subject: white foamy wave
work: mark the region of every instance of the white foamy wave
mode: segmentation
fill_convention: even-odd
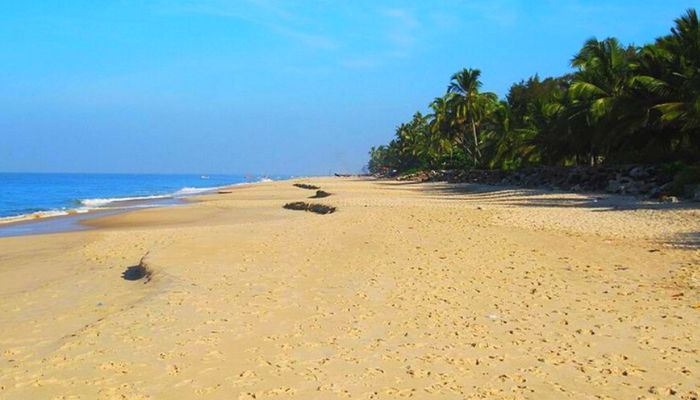
[[[220,188],[218,187],[197,188],[191,187],[185,187],[172,194],[175,196],[185,196],[198,194],[211,191],[212,191]]]
[[[30,220],[87,213],[94,210],[117,207],[121,209],[129,209],[153,207],[153,204],[148,204],[148,200],[170,199],[196,195],[211,192],[229,187],[253,183],[270,182],[274,180],[266,177],[262,177],[255,182],[241,182],[223,186],[199,188],[193,187],[184,187],[177,191],[169,194],[123,197],[82,199],[77,202],[82,206],[74,209],[61,209],[42,211],[18,215],[4,217],[0,217],[0,224]],[[130,202],[142,202],[146,202],[142,204],[120,204]]]
[[[151,196],[122,197],[112,198],[104,198],[84,199],[79,201],[79,203],[87,207],[93,208],[102,207],[113,203],[131,201],[151,200],[158,199],[162,199],[172,197],[171,195],[153,195]]]
[[[219,187],[208,187],[202,188],[188,187],[184,187],[177,191],[169,194],[142,196],[126,197],[104,198],[84,199],[79,201],[79,203],[86,207],[95,208],[103,207],[117,203],[135,201],[142,201],[162,199],[190,196],[213,191],[225,187],[223,186]]]
[[[272,182],[273,180],[269,178],[261,178],[257,181],[233,183],[231,184],[213,187],[196,188],[194,187],[185,187],[172,194],[172,197],[180,197],[191,196],[201,194],[208,193],[227,188],[244,185],[248,185],[253,183]]]
[[[87,213],[90,209],[83,207],[75,209],[65,209],[57,210],[39,211],[31,213],[15,215],[14,216],[0,217],[0,224],[24,221],[30,220],[64,216]]]

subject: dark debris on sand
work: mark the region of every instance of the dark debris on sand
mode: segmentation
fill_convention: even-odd
[[[304,189],[313,190],[317,190],[321,188],[319,187],[314,185],[299,183],[295,184],[293,186]]]
[[[285,210],[286,209],[302,211],[307,211],[319,214],[329,214],[335,212],[337,208],[329,206],[320,204],[315,204],[303,202],[292,202],[284,205]]]
[[[141,258],[141,259],[138,265],[128,267],[122,274],[122,278],[125,280],[134,281],[145,279],[144,284],[150,282],[153,272],[149,266],[146,260],[148,253]]]
[[[323,198],[327,197],[331,195],[331,193],[326,192],[322,190],[317,190],[315,195],[314,195],[308,198],[316,199],[319,198]]]

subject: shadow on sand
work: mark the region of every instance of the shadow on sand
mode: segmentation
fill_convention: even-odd
[[[532,189],[508,186],[493,186],[480,184],[460,183],[453,184],[443,183],[435,183],[421,184],[414,182],[387,182],[377,182],[386,189],[407,190],[413,189],[437,199],[446,199],[457,200],[469,203],[481,203],[486,202],[510,206],[571,208],[576,207],[593,209],[600,212],[634,210],[669,210],[700,209],[700,203],[687,201],[675,203],[664,203],[656,201],[639,199],[633,196],[615,195],[600,193],[579,193],[540,189]]]
[[[667,241],[667,243],[675,247],[680,248],[687,249],[691,250],[700,249],[700,232],[688,232],[676,236],[670,240]]]
[[[377,181],[386,190],[410,190],[432,199],[457,201],[482,207],[485,203],[496,205],[547,208],[578,208],[587,209],[593,212],[606,212],[644,210],[665,211],[694,210],[700,211],[700,203],[691,201],[684,201],[676,203],[664,203],[656,201],[640,199],[633,196],[616,195],[601,193],[577,193],[552,190],[464,183],[451,184],[442,182],[435,182],[422,184],[413,182]],[[669,245],[677,248],[688,249],[700,249],[700,232],[685,232],[664,241]]]

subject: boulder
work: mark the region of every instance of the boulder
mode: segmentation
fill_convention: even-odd
[[[649,174],[645,168],[641,166],[636,166],[631,169],[628,173],[629,176],[635,179],[642,179],[647,178]]]
[[[683,194],[683,198],[684,197],[695,200],[694,199],[697,192],[700,188],[700,185],[696,184],[689,184],[684,186]]]
[[[637,195],[641,193],[642,193],[642,189],[639,183],[633,181],[626,184],[625,184],[623,192],[624,194]]]
[[[660,187],[656,185],[652,185],[652,186],[647,192],[647,197],[651,199],[658,199],[661,195],[661,191]]]
[[[658,199],[663,195],[671,195],[674,191],[671,182],[674,176],[667,176],[659,167],[640,165],[629,165],[627,166],[605,166],[547,167],[526,167],[516,171],[484,170],[477,169],[437,170],[418,172],[401,176],[400,180],[424,182],[429,181],[445,181],[453,183],[475,183],[491,185],[509,185],[553,189],[559,188],[566,190],[590,192],[601,192],[606,191],[610,193],[634,195],[643,195],[648,198]],[[695,187],[687,187],[682,197],[695,198]]]
[[[623,186],[621,182],[618,180],[610,180],[606,189],[606,192],[611,193],[617,193],[622,190]]]
[[[635,182],[631,179],[627,177],[620,177],[619,174],[617,179],[611,180],[609,182],[606,191],[610,193],[626,193],[636,191],[635,186]]]

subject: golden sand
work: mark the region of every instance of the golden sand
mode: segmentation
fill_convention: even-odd
[[[333,194],[325,199],[307,200],[315,192],[294,187],[290,181],[238,187],[228,193],[207,195],[186,206],[143,210],[89,221],[97,230],[0,239],[0,399],[356,399],[583,398],[697,398],[700,387],[700,212],[686,205],[657,206],[620,198],[597,200],[591,196],[438,184],[415,184],[324,178],[305,180]],[[311,201],[339,208],[327,216],[281,208],[292,201]],[[121,274],[146,254],[152,280],[123,280]]]

